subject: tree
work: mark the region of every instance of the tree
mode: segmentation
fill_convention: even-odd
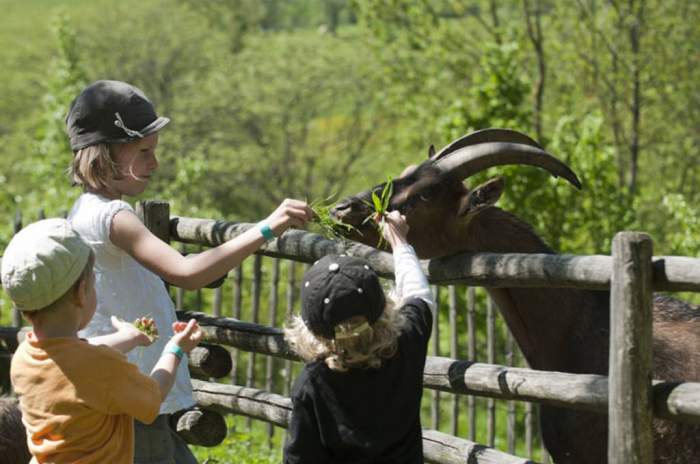
[[[173,194],[186,191],[188,200],[204,206],[218,209],[228,216],[255,218],[271,210],[285,197],[317,199],[344,191],[374,135],[382,126],[373,113],[376,76],[373,65],[354,53],[352,43],[325,34],[321,43],[317,32],[294,35],[280,34],[276,37],[252,38],[246,48],[227,59],[226,65],[199,86],[199,107],[186,112],[181,108],[183,120],[172,142],[184,148],[187,157],[171,157],[177,172],[163,187]],[[200,136],[206,132],[206,140]]]

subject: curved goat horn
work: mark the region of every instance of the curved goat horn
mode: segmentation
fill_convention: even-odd
[[[477,173],[494,166],[505,165],[529,165],[543,168],[556,177],[561,177],[565,179],[577,188],[581,190],[581,184],[575,173],[564,163],[546,152],[539,147],[529,144],[495,141],[491,141],[465,146],[440,157],[436,156],[434,164],[440,171],[451,174],[461,179],[465,179]]]
[[[544,148],[530,137],[520,132],[508,129],[494,128],[489,128],[473,132],[457,139],[441,149],[437,154],[434,154],[429,158],[434,161],[447,155],[463,147],[488,142],[503,142],[518,143],[528,145],[542,149]]]

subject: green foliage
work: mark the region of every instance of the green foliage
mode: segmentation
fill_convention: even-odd
[[[54,216],[66,213],[74,198],[80,193],[76,189],[71,189],[66,170],[71,150],[66,136],[64,119],[71,101],[83,87],[86,81],[79,57],[75,31],[68,16],[64,13],[60,13],[53,19],[52,28],[56,42],[56,54],[50,63],[46,74],[44,94],[38,99],[41,103],[40,108],[32,120],[20,122],[19,125],[25,132],[9,138],[5,149],[19,148],[21,156],[14,156],[14,161],[0,178],[11,181],[8,190],[3,189],[3,197],[0,201],[0,210],[9,218],[14,217],[16,211],[23,211],[25,224],[37,219],[42,214]]]
[[[518,130],[527,130],[530,118],[530,112],[525,103],[530,87],[518,65],[519,47],[517,43],[510,42],[503,44],[487,44],[480,61],[478,72],[474,74],[473,82],[464,95],[453,100],[452,105],[438,121],[438,131],[450,141],[475,130],[491,127],[504,127]]]
[[[76,192],[70,190],[70,184],[65,173],[67,166],[66,160],[71,152],[70,146],[65,130],[65,117],[71,102],[87,83],[79,56],[76,34],[69,17],[64,13],[60,13],[53,21],[53,30],[56,37],[58,55],[54,59],[49,69],[46,92],[42,100],[43,108],[36,135],[37,141],[31,155],[20,166],[20,171],[31,180],[31,184],[44,186],[40,192],[30,192],[25,199],[24,206],[42,204],[42,207],[54,214],[66,209],[66,201],[76,196]]]
[[[227,416],[226,420],[229,427],[229,433],[223,442],[216,447],[211,448],[203,447],[191,447],[199,463],[206,464],[227,464],[231,463],[242,464],[275,464],[281,462],[280,436],[284,434],[284,430],[277,429],[275,440],[271,440],[267,433],[267,426],[259,422],[254,423],[249,429],[245,424],[246,419],[242,417]],[[274,442],[275,446],[269,446]]]
[[[668,194],[663,197],[661,201],[662,210],[668,217],[664,247],[666,253],[687,256],[700,256],[700,210],[696,207],[690,204],[682,194]]]
[[[563,180],[552,178],[548,173],[533,169],[526,176],[526,181],[512,186],[511,190],[501,204],[505,209],[516,211],[534,227],[556,251],[580,254],[610,253],[610,243],[615,233],[630,226],[634,218],[634,209],[631,197],[625,191],[618,188],[615,164],[614,147],[604,142],[603,135],[603,118],[595,115],[588,115],[579,120],[573,117],[565,117],[560,120],[549,146],[550,151],[572,167],[581,180],[583,187],[580,192]]]
[[[170,197],[187,199],[186,207],[193,205],[217,209],[227,217],[255,218],[270,211],[285,197],[308,198],[326,198],[333,192],[344,190],[353,180],[353,174],[362,161],[367,146],[379,129],[374,112],[374,98],[371,94],[376,72],[368,61],[355,54],[349,40],[315,32],[308,32],[251,38],[246,48],[234,55],[220,56],[218,66],[201,82],[191,97],[184,95],[177,103],[180,116],[178,131],[169,133],[164,143],[186,148],[187,157],[162,150],[163,175],[157,187]]]

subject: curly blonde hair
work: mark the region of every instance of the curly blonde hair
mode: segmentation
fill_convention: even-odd
[[[398,347],[398,339],[406,323],[405,317],[397,308],[396,301],[392,298],[387,298],[387,303],[381,316],[374,324],[369,325],[365,316],[357,316],[347,320],[335,326],[336,338],[332,340],[321,336],[317,336],[310,331],[301,317],[296,314],[284,328],[285,338],[294,352],[307,362],[323,360],[328,367],[335,371],[345,372],[351,368],[379,368],[383,360],[391,358],[396,354]]]

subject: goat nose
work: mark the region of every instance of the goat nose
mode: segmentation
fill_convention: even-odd
[[[343,203],[339,203],[332,207],[329,211],[331,216],[334,217],[339,217],[341,211],[349,209],[347,207],[347,202],[341,202]]]
[[[350,215],[353,211],[353,202],[350,200],[342,200],[332,207],[329,212],[331,216],[337,219],[341,219],[345,217]]]

